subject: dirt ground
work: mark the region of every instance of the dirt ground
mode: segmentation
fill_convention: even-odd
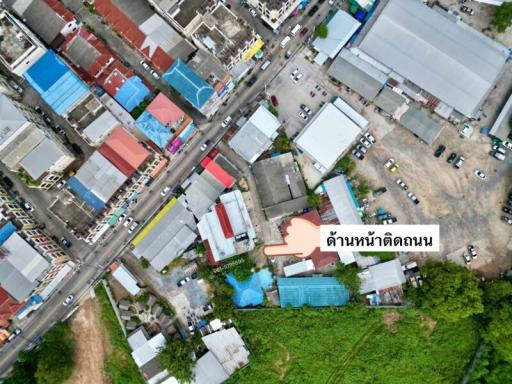
[[[67,384],[100,384],[107,383],[103,373],[103,364],[105,355],[104,338],[100,325],[98,309],[96,303],[93,299],[87,299],[83,304],[72,319],[71,323],[71,327],[75,335],[76,344],[75,359],[76,366],[72,377],[68,380]]]

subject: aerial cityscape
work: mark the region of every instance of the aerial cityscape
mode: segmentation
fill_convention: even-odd
[[[0,384],[512,384],[512,0],[4,0],[0,2]]]

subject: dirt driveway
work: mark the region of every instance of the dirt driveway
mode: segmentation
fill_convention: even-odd
[[[104,339],[99,319],[98,309],[96,303],[92,298],[84,302],[71,321],[71,327],[74,333],[76,346],[75,355],[75,370],[72,376],[66,384],[101,384],[106,382],[103,372],[103,365],[105,353],[104,346]]]
[[[386,119],[373,122],[369,129],[379,140],[369,152],[365,160],[361,161],[356,160],[357,172],[367,178],[374,189],[385,186],[389,191],[373,201],[370,207],[371,212],[382,206],[396,216],[399,224],[439,224],[441,236],[441,252],[437,254],[410,254],[411,258],[421,259],[427,257],[445,258],[447,254],[460,250],[460,255],[467,245],[472,244],[476,246],[479,256],[470,266],[489,276],[496,275],[499,271],[510,268],[512,256],[511,249],[506,249],[511,237],[511,228],[500,221],[502,203],[511,185],[512,167],[511,161],[499,162],[488,155],[490,140],[476,131],[470,139],[461,139],[453,126],[447,126],[433,145],[428,146],[412,135],[409,131]],[[445,160],[452,151],[467,158],[461,169],[456,169]],[[406,192],[400,189],[395,182],[400,177],[420,201],[420,205],[414,205],[409,199]],[[389,172],[383,165],[392,156],[400,166],[396,173]],[[448,147],[440,159],[434,158],[433,153],[440,143]],[[481,181],[472,173],[478,168],[487,174],[487,180]]]

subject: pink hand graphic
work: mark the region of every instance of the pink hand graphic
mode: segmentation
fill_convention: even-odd
[[[305,258],[312,254],[320,245],[320,227],[307,220],[300,218],[293,218],[291,220],[282,244],[268,245],[264,246],[263,252],[267,257],[282,256],[295,256],[301,258]]]

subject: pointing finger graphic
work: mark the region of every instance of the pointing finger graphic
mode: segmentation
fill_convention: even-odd
[[[267,257],[282,256],[294,256],[302,258],[308,257],[310,255],[320,246],[320,227],[307,220],[300,218],[293,218],[290,222],[284,237],[284,242],[280,244],[268,245],[264,246],[263,252]]]

